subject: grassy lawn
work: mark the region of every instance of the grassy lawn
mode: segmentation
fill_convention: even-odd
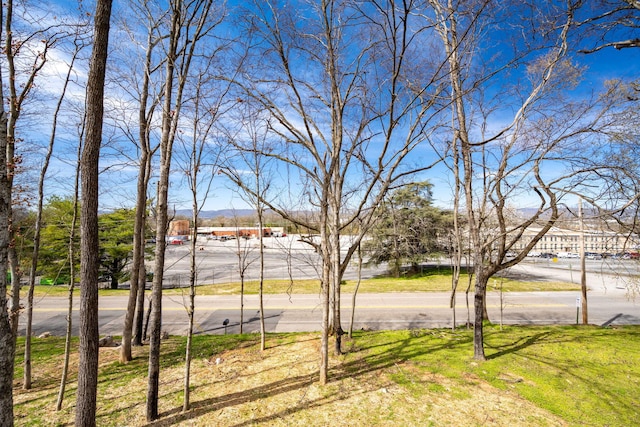
[[[359,289],[361,293],[412,292],[446,292],[451,290],[451,270],[447,267],[432,267],[419,274],[405,276],[399,278],[384,276],[362,280]],[[522,281],[496,277],[489,282],[489,290],[501,285],[505,292],[548,291],[563,291],[580,289],[579,285],[571,283],[546,281]],[[264,292],[268,294],[286,293],[301,294],[313,294],[319,292],[319,280],[296,280],[292,281],[286,280],[265,280],[264,285]],[[240,294],[240,282],[198,286],[197,294],[202,295],[217,295]],[[67,286],[57,286],[36,286],[36,296],[67,296]],[[258,294],[258,281],[246,281],[245,286],[245,294]],[[129,290],[123,289],[113,290],[109,289],[100,289],[100,295],[127,295]],[[356,280],[347,280],[343,286],[343,292],[352,293],[356,285]],[[468,284],[468,275],[462,273],[458,290],[464,292]],[[164,294],[168,295],[184,293],[179,289],[164,289]],[[79,295],[79,289],[74,290]]]
[[[277,426],[343,425],[348,426],[485,426],[629,426],[638,424],[640,379],[640,326],[610,328],[565,326],[499,327],[486,325],[486,362],[472,360],[472,332],[466,329],[359,332],[344,344],[345,355],[330,357],[330,383],[324,386],[317,385],[319,334],[274,334],[267,337],[267,351],[259,352],[257,335],[196,336],[191,387],[192,409],[181,412],[185,337],[171,337],[163,343],[160,397],[161,419],[153,425],[226,426],[262,425]],[[54,411],[59,379],[63,347],[62,338],[34,339],[33,373],[34,389],[21,391],[23,340],[19,341],[14,394],[16,425],[62,425],[72,423],[76,375],[73,369],[62,412]],[[144,418],[147,377],[147,347],[135,348],[135,359],[125,366],[117,361],[117,348],[101,348],[97,424],[107,426],[148,426]],[[76,366],[78,357],[74,353],[71,365]]]

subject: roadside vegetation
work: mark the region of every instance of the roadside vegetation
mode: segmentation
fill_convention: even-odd
[[[160,380],[160,418],[154,425],[226,426],[255,425],[378,425],[617,426],[635,425],[640,408],[637,393],[640,387],[640,326],[610,328],[575,326],[496,327],[486,325],[487,361],[480,362],[471,359],[473,340],[472,331],[464,328],[453,331],[447,329],[359,332],[344,345],[345,355],[331,357],[332,374],[326,387],[319,386],[317,353],[319,334],[271,334],[267,336],[267,350],[261,353],[259,335],[204,335],[194,337],[191,382],[192,409],[182,413],[184,351],[187,337],[172,337],[162,342],[162,374]],[[19,337],[14,388],[16,425],[61,425],[73,423],[76,374],[70,378],[63,411],[54,411],[64,345],[62,337],[33,339],[33,389],[25,392],[20,387],[24,339]],[[127,364],[119,364],[117,348],[100,348],[97,424],[103,426],[145,426],[145,402],[148,346],[134,348],[134,359]],[[77,343],[75,339],[71,373],[77,366]]]

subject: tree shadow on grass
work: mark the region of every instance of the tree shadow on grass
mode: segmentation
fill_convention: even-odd
[[[508,355],[514,356],[508,359],[524,359],[526,363],[516,362],[514,366],[541,373],[529,376],[521,371],[521,375],[531,383],[546,381],[544,372],[553,377],[563,378],[560,384],[565,384],[566,392],[570,395],[575,392],[598,396],[596,400],[583,402],[586,406],[595,405],[591,411],[592,423],[599,424],[598,417],[609,420],[614,425],[631,425],[636,423],[637,405],[635,397],[619,389],[617,385],[621,382],[613,377],[633,378],[635,369],[628,361],[637,360],[633,347],[628,347],[628,343],[636,343],[640,335],[637,329],[632,329],[620,331],[618,341],[624,343],[616,345],[610,341],[610,331],[603,327],[582,326],[560,327],[547,331],[535,333],[535,327],[530,328],[533,333],[511,342],[499,345],[485,344],[487,348],[498,349],[496,353],[489,355],[486,360],[498,359]],[[559,346],[574,354],[568,356],[561,351],[546,351],[544,346]],[[508,363],[501,366],[500,371],[510,373],[511,369]],[[528,327],[519,327],[524,333],[528,333]],[[577,416],[570,411],[565,416]]]
[[[504,356],[508,354],[516,353],[524,349],[537,344],[545,340],[551,335],[550,332],[541,332],[531,336],[523,337],[516,341],[504,345],[496,346],[492,346],[485,341],[485,348],[496,349],[501,349],[487,356],[486,360],[496,359]]]
[[[200,417],[208,413],[217,411],[226,407],[230,407],[243,404],[269,396],[285,393],[310,386],[317,377],[317,372],[304,375],[298,376],[276,381],[246,390],[245,390],[194,402],[192,402],[190,410],[186,412],[181,412],[181,408],[175,408],[167,412],[160,414],[161,418],[154,422],[147,424],[150,426],[169,426],[184,421]]]
[[[426,354],[469,344],[471,338],[468,333],[464,339],[431,341],[429,333],[415,332],[407,333],[406,338],[390,341],[369,341],[364,345],[354,344],[348,356],[352,358],[331,367],[329,373],[329,384],[335,384],[348,378],[357,378],[378,373],[404,362]],[[225,408],[249,403],[308,388],[318,382],[319,372],[315,370],[307,374],[294,376],[270,382],[248,389],[193,402],[189,411],[182,412],[180,406],[161,414],[161,418],[148,426],[167,426],[201,417]],[[311,399],[298,399],[285,409],[246,421],[239,420],[237,427],[281,419],[301,411],[321,407],[344,399],[338,392]],[[357,393],[364,393],[376,390],[378,386],[364,381]]]

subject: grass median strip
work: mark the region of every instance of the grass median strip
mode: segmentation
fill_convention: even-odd
[[[451,288],[451,269],[444,267],[429,267],[420,273],[403,276],[398,278],[387,276],[363,279],[357,292],[362,293],[415,292],[449,292]],[[580,289],[579,285],[572,283],[552,281],[531,281],[517,280],[506,278],[496,277],[491,279],[488,285],[488,291],[520,292],[537,291],[571,291]],[[271,279],[263,281],[264,294],[316,294],[320,292],[320,281],[315,279],[283,279],[275,280]],[[199,285],[197,289],[197,295],[235,295],[240,293],[240,282],[235,282]],[[66,285],[41,285],[36,287],[36,297],[51,296],[66,296],[68,292]],[[249,280],[244,283],[244,291],[246,295],[257,294],[259,290],[259,281]],[[128,294],[128,289],[101,289],[99,294],[103,296]],[[461,274],[457,292],[464,293],[468,285],[469,278],[468,274]],[[356,280],[348,280],[343,283],[342,290],[345,294],[350,294],[355,290]],[[184,293],[186,287],[165,289],[163,293],[167,295],[179,295]],[[469,290],[473,292],[473,285]],[[75,289],[77,295],[79,290]]]

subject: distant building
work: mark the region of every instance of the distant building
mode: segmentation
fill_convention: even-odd
[[[175,220],[171,221],[169,225],[168,236],[185,236],[190,234],[190,220]]]
[[[640,243],[636,237],[621,234],[609,231],[585,230],[585,252],[604,253],[617,253],[625,251],[637,251],[640,247]],[[556,227],[552,227],[537,243],[530,252],[549,253],[556,253],[561,252],[578,253],[580,250],[580,239],[581,233],[577,230],[563,229]],[[540,229],[530,228],[523,235],[519,242],[515,245],[514,250],[521,250],[530,242],[533,237]]]
[[[259,227],[198,227],[198,235],[204,237],[242,237],[255,238],[259,237]],[[170,234],[171,236],[182,235],[191,235],[192,231],[189,225],[189,221],[173,221],[170,226],[170,233],[179,231],[181,233],[175,234]],[[284,227],[263,227],[262,229],[263,237],[280,237],[286,235],[284,231]],[[174,222],[179,224],[174,226]]]

